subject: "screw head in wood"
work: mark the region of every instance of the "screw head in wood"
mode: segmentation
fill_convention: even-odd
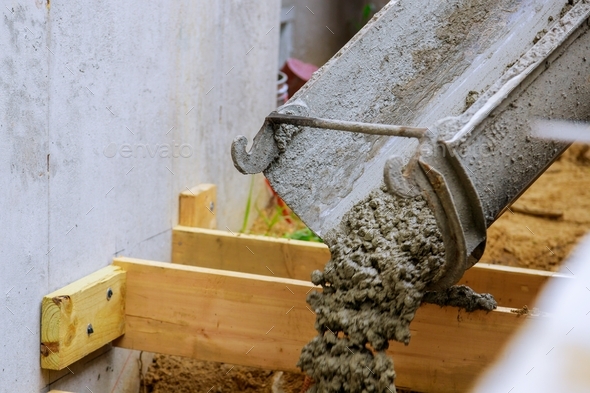
[[[109,301],[113,295],[113,292],[111,288],[108,288],[107,291],[107,301]]]
[[[212,212],[214,209],[215,205],[213,201],[211,201],[209,205],[209,210]]]
[[[91,324],[88,324],[87,329],[87,334],[90,336],[93,332],[94,334],[94,332],[93,328]]]

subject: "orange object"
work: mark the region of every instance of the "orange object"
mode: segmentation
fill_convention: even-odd
[[[283,72],[287,75],[288,78],[287,83],[289,87],[288,91],[289,97],[292,97],[311,77],[314,72],[318,70],[318,67],[312,64],[306,63],[300,60],[292,58],[289,58],[285,63],[281,70]]]
[[[285,219],[289,224],[292,224],[292,221],[290,217],[290,210],[286,204],[280,197],[272,187],[269,182],[266,178],[265,181],[272,194],[272,197],[277,205],[281,208],[281,212]]]
[[[306,375],[305,374],[304,380],[301,391],[301,393],[306,393],[309,389],[314,383],[312,378]]]

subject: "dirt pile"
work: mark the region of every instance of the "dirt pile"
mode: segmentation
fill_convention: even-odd
[[[256,393],[299,393],[303,383],[303,376],[299,374],[264,370],[248,367],[237,366],[221,363],[199,361],[175,356],[155,355],[153,362],[150,366],[146,375],[143,380],[143,389],[141,393],[190,393],[205,392],[212,393],[233,392]]]

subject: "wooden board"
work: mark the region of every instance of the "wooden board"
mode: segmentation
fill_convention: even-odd
[[[115,266],[108,266],[100,270],[52,293],[44,297],[42,301],[41,330],[41,366],[46,369],[61,370],[90,353],[107,344],[125,332],[125,308],[126,272]],[[92,324],[93,333],[88,334],[88,324]],[[112,292],[110,299],[106,299],[109,287]]]
[[[309,281],[312,270],[321,270],[330,258],[330,252],[325,244],[259,236],[234,234],[230,232],[178,226],[173,229],[172,262],[187,265],[288,278]],[[493,294],[501,306],[521,308],[525,305],[531,307],[538,293],[551,276],[566,277],[552,272],[478,263],[467,271],[459,283],[467,285],[479,292],[488,292]]]
[[[191,228],[178,226],[173,228],[172,243],[172,262],[181,264],[248,273],[296,279],[309,281],[311,272],[316,269],[321,269],[330,258],[330,253],[325,244],[295,240],[252,235],[234,234],[230,232],[197,228]]]
[[[466,271],[459,284],[467,285],[478,292],[489,292],[494,296],[499,305],[508,307],[522,308],[525,304],[530,308],[534,306],[536,298],[544,286],[551,277],[559,279],[567,279],[572,277],[558,273],[546,271],[480,263],[479,263]]]
[[[191,227],[212,228],[216,228],[217,224],[215,212],[217,211],[216,188],[215,184],[202,184],[182,192],[179,197],[179,225]]]
[[[117,258],[113,263],[127,272],[126,334],[113,343],[118,347],[184,356],[197,359],[272,369],[297,371],[296,364],[302,347],[316,334],[313,328],[315,317],[305,301],[306,294],[314,288],[310,283],[298,280],[123,258]],[[464,391],[493,359],[513,332],[528,317],[520,317],[504,308],[488,313],[483,312],[465,313],[456,309],[425,305],[419,309],[411,328],[413,337],[409,346],[393,342],[388,353],[393,356],[398,378],[396,384],[421,391],[436,392]]]
[[[396,386],[423,392],[466,392],[478,377],[501,353],[504,346],[525,320],[537,319],[539,317],[519,316],[509,308],[501,307],[489,313],[482,311],[470,313],[451,307],[440,308],[434,305],[421,305],[411,326],[412,338],[408,346],[398,342],[391,342],[388,353],[393,359],[397,375]]]
[[[305,294],[314,286],[295,280],[239,273],[165,263],[144,261],[127,258],[116,258],[113,263],[127,272],[127,300],[126,311],[127,333],[113,344],[117,346],[191,357],[198,359],[259,366],[274,369],[293,369],[293,359],[297,358],[304,340],[313,336],[313,313],[306,308]],[[301,320],[305,320],[310,323],[301,327]]]

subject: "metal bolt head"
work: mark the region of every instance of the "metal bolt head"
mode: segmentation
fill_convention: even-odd
[[[108,288],[107,291],[107,301],[108,301],[112,298],[113,294],[113,292],[111,288]]]
[[[214,209],[215,205],[213,201],[211,201],[209,205],[209,210],[212,212]]]
[[[88,324],[87,329],[87,333],[89,336],[94,333],[94,332],[93,328],[91,324]]]

